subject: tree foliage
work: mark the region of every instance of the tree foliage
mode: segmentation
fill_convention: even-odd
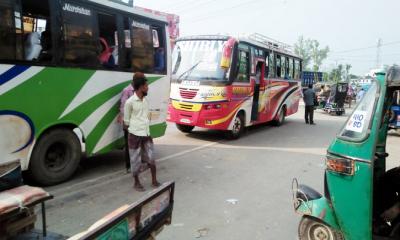
[[[303,36],[300,36],[297,42],[296,44],[295,42],[294,48],[295,54],[301,57],[303,61],[302,60],[303,65],[303,69],[308,70],[309,70],[308,67],[310,63],[311,59],[311,53],[310,55],[311,49],[310,41],[309,39],[305,40]]]
[[[350,71],[352,67],[352,65],[351,64],[347,64],[343,65],[344,64],[339,64],[336,68],[332,69],[330,73],[327,73],[328,76],[327,79],[329,81],[336,83],[343,81],[351,82],[350,81],[350,79],[354,78],[358,78],[358,76],[351,74]]]
[[[295,53],[303,59],[303,69],[308,70],[319,71],[320,68],[323,62],[327,57],[329,52],[329,47],[327,46],[323,48],[321,48],[320,44],[317,40],[311,39],[303,39],[305,38],[301,35],[296,43],[295,42],[294,49]],[[309,67],[312,62],[312,68]]]

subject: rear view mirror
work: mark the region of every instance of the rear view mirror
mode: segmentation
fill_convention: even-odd
[[[220,63],[220,67],[226,69],[227,69],[230,67],[232,54],[234,45],[236,41],[234,38],[229,38],[227,42],[225,42],[224,46],[223,46],[221,62]]]
[[[152,32],[153,42],[153,46],[154,48],[158,48],[160,46],[159,42],[159,38],[157,30],[153,29]]]

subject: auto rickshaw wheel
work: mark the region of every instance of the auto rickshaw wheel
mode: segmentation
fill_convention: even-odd
[[[299,224],[298,232],[299,236],[299,240],[344,240],[342,234],[336,231],[322,222],[317,219],[311,217],[305,216],[303,216]]]

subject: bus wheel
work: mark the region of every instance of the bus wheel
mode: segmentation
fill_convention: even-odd
[[[282,107],[278,115],[276,120],[273,121],[273,125],[276,126],[281,126],[284,122],[285,121],[286,109],[285,107]]]
[[[180,124],[176,124],[176,126],[178,129],[179,130],[184,133],[190,133],[194,128],[194,126],[184,125]]]
[[[242,113],[238,113],[234,119],[233,125],[231,130],[227,132],[227,137],[230,139],[237,139],[240,137],[244,130],[244,117]]]
[[[55,129],[44,134],[37,142],[32,153],[30,164],[30,172],[34,180],[43,185],[53,185],[67,180],[76,170],[79,164],[81,156],[81,146],[78,138],[70,129]]]
[[[323,223],[312,218],[311,217],[303,216],[299,224],[298,232],[299,236],[299,240],[342,240],[344,239],[342,235],[328,226]]]

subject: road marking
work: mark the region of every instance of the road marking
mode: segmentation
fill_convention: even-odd
[[[110,173],[99,177],[93,178],[71,185],[65,186],[65,187],[54,190],[49,189],[50,192],[59,199],[66,197],[70,195],[74,194],[79,191],[82,191],[108,183],[121,179],[127,176],[127,174],[125,174],[125,170],[121,170],[119,171]],[[174,158],[193,152],[215,145],[219,144],[221,141],[217,142],[213,142],[206,144],[193,148],[186,150],[164,157],[154,160],[157,162],[163,162],[168,160]],[[67,192],[69,193],[64,193]]]
[[[310,154],[321,156],[325,155],[326,153],[326,148],[287,148],[273,147],[269,147],[249,146],[241,146],[229,145],[225,145],[219,144],[221,145],[216,146],[216,148],[231,149],[235,149],[254,150],[262,150],[279,151],[295,153],[299,153]]]
[[[175,154],[170,155],[162,158],[157,159],[156,162],[162,162],[170,159],[173,158],[180,156],[196,151],[212,146],[219,144],[221,142],[214,142],[210,143],[203,145],[190,149],[179,152]]]

